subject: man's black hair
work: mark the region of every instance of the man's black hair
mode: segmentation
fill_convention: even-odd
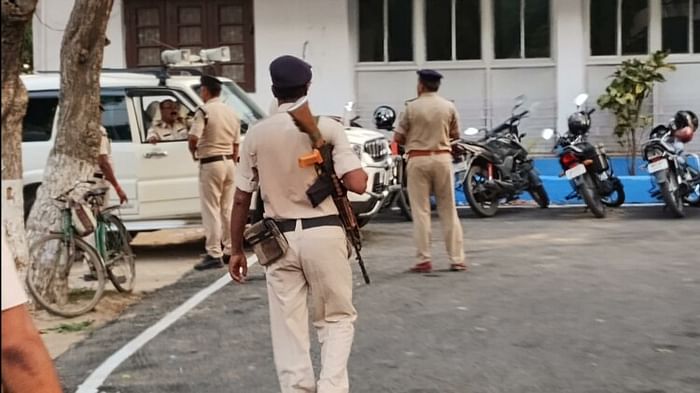
[[[306,85],[285,88],[281,88],[273,85],[272,87],[273,95],[279,100],[295,100],[304,96],[308,94],[308,84],[304,84]]]
[[[422,79],[421,78],[420,82],[428,92],[436,92],[438,91],[441,84],[440,80],[432,80],[430,81]]]
[[[222,88],[220,84],[214,84],[210,85],[203,85],[203,87],[206,87],[211,95],[214,97],[218,97],[221,94]]]

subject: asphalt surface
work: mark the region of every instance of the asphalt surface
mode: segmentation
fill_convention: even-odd
[[[473,265],[469,273],[454,273],[443,270],[424,276],[405,272],[414,263],[410,224],[401,220],[398,213],[389,212],[365,227],[365,259],[374,283],[364,286],[355,265],[355,302],[359,313],[354,346],[349,365],[352,392],[458,393],[553,392],[696,393],[700,391],[700,209],[690,209],[687,219],[671,219],[658,207],[613,210],[606,219],[595,219],[582,209],[507,209],[491,219],[475,219],[468,210],[461,212],[468,261]],[[120,365],[101,388],[101,392],[142,393],[169,392],[279,392],[271,354],[265,282],[261,267],[255,266],[247,285],[226,285]],[[60,357],[56,363],[67,391],[72,391],[108,356],[185,300],[220,277],[225,271],[192,272],[175,284],[158,291]],[[441,269],[448,267],[438,220],[434,220],[434,262]],[[318,368],[319,347],[313,342],[313,359]]]

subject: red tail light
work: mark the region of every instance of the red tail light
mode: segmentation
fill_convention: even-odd
[[[563,167],[567,169],[571,168],[572,167],[579,162],[574,154],[570,152],[565,152],[560,158],[560,162]]]

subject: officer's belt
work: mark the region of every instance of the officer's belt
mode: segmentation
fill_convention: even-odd
[[[412,150],[408,152],[409,159],[410,158],[412,158],[422,156],[429,156],[441,154],[447,154],[452,152],[449,150]]]
[[[302,229],[307,229],[324,226],[337,226],[342,227],[342,223],[338,215],[329,215],[320,217],[300,219],[301,223]],[[297,219],[287,219],[283,220],[275,220],[280,232],[291,232],[296,229]]]
[[[227,159],[231,160],[233,159],[233,155],[220,155],[218,156],[214,156],[202,158],[201,157],[200,162],[201,164],[205,164],[214,162],[223,161]]]

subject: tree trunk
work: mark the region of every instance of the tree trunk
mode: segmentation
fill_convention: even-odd
[[[8,244],[17,266],[21,271],[27,264],[27,249],[24,234],[24,223],[21,142],[22,130],[22,121],[26,112],[28,98],[26,89],[19,77],[22,65],[21,61],[24,42],[24,36],[36,7],[37,0],[14,1],[2,0],[2,75],[2,118],[2,206],[3,228],[6,232]]]
[[[99,110],[100,94],[100,71],[102,66],[105,41],[105,33],[114,0],[76,0],[63,36],[61,49],[60,86],[58,129],[55,144],[49,156],[43,177],[42,183],[37,192],[35,204],[30,214],[27,225],[27,233],[30,244],[51,230],[61,230],[61,214],[52,198],[71,188],[76,182],[91,179],[94,172],[99,151],[101,114]],[[67,288],[65,280],[60,274],[51,282],[47,267],[56,262],[55,254],[44,253],[40,259],[37,287],[47,294],[63,294]],[[53,288],[45,288],[50,281]]]
[[[637,145],[637,129],[633,128],[631,131],[631,147],[630,156],[629,175],[634,176],[636,175],[636,167]]]

